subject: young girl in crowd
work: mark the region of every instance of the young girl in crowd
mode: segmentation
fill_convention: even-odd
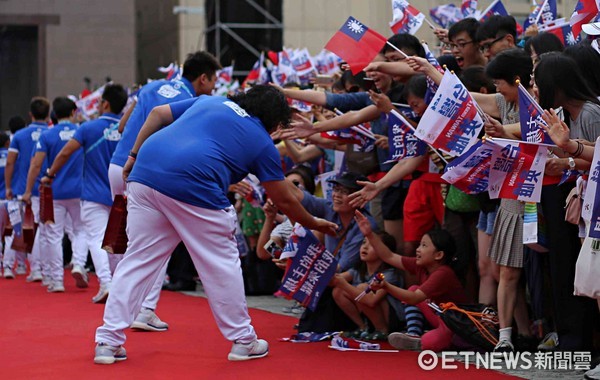
[[[387,340],[389,329],[390,313],[396,313],[401,306],[396,300],[389,296],[385,290],[368,293],[358,301],[354,301],[368,286],[368,282],[376,273],[382,273],[387,281],[391,283],[398,283],[397,274],[394,269],[380,259],[368,239],[365,239],[360,249],[360,261],[357,267],[336,275],[332,281],[334,299],[337,304],[359,328],[354,331],[346,333],[343,336],[368,340]],[[392,236],[384,232],[376,234],[390,252],[396,249],[396,241]],[[368,323],[363,319],[363,315],[369,320],[375,329],[374,333],[369,333]]]
[[[418,285],[413,285],[407,290],[393,285],[385,280],[378,284],[373,285],[373,289],[382,289],[406,304],[405,308],[407,333],[393,333],[389,335],[389,343],[397,349],[442,351],[450,346],[453,333],[427,304],[426,300],[430,300],[437,304],[447,302],[462,303],[466,301],[465,291],[450,265],[455,253],[455,244],[450,234],[444,230],[431,230],[422,237],[421,242],[416,251],[416,257],[407,257],[394,254],[371,229],[368,220],[357,210],[355,218],[361,231],[372,246],[381,260],[394,267],[416,275],[418,280]],[[433,329],[424,334],[424,325],[425,319]]]

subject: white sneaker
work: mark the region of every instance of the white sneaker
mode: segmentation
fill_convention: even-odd
[[[98,293],[92,298],[92,302],[95,303],[105,303],[108,297],[110,289],[110,284],[101,284]]]
[[[585,372],[584,377],[585,379],[594,380],[600,380],[600,364],[597,365],[597,366]]]
[[[105,343],[98,343],[95,349],[94,363],[99,364],[112,364],[118,361],[122,361],[127,359],[127,356],[125,348],[121,346],[116,347],[104,344]]]
[[[161,320],[155,313],[152,309],[142,308],[140,312],[131,326],[131,328],[139,329],[147,331],[160,332],[168,330],[169,325]]]
[[[261,339],[257,339],[250,343],[246,344],[234,342],[231,350],[228,356],[228,360],[233,361],[242,361],[260,358],[264,357],[268,354],[269,350],[269,346],[267,341]]]
[[[42,281],[43,278],[41,272],[37,271],[32,271],[26,279],[26,282],[38,282]]]
[[[47,291],[51,293],[53,293],[64,292],[65,290],[64,285],[62,281],[52,281],[48,286]]]
[[[558,346],[559,342],[558,335],[556,332],[551,332],[547,334],[537,347],[538,350],[543,351],[551,351],[555,350]]]
[[[76,286],[79,288],[87,288],[88,286],[88,277],[86,269],[78,265],[74,265],[72,270],[71,273],[76,282]]]
[[[9,279],[13,279],[15,278],[15,274],[13,272],[11,268],[5,267],[4,270],[4,278]]]
[[[25,275],[27,272],[27,268],[25,264],[19,264],[16,269],[15,272],[16,275]]]
[[[49,276],[42,274],[42,280],[41,285],[46,287],[50,285],[52,281],[51,280]]]

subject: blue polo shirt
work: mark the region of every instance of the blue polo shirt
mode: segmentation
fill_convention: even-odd
[[[171,104],[172,113],[175,120],[172,124],[155,133],[146,140],[139,151],[134,167],[129,177],[129,181],[142,183],[172,198],[192,205],[209,209],[222,209],[232,206],[227,197],[228,185],[241,181],[249,173],[256,175],[261,182],[280,180],[284,178],[279,155],[270,136],[258,118],[252,117],[235,103],[223,97],[211,96],[203,96],[199,98]]]
[[[110,161],[121,137],[121,135],[118,131],[119,116],[111,113],[105,113],[97,119],[84,123],[78,128],[73,137],[78,142],[82,145],[84,157],[83,166],[83,179],[81,199],[111,206],[112,200],[108,175],[108,169]]]
[[[346,271],[355,266],[360,259],[360,250],[364,237],[357,224],[353,219],[351,223],[345,239],[337,255],[340,268],[342,272]],[[308,212],[315,216],[337,224],[341,228],[342,224],[339,214],[333,210],[333,205],[332,201],[325,199],[316,197],[305,191],[302,205]],[[337,236],[325,235],[325,247],[330,252],[334,252],[340,240]],[[377,229],[375,221],[366,211],[362,211],[370,221],[373,230]]]
[[[8,149],[6,148],[0,148],[0,199],[5,199],[5,184],[4,175],[5,169],[8,153]]]
[[[82,149],[77,149],[69,158],[62,168],[57,172],[52,184],[53,198],[57,200],[80,198],[82,186],[81,187],[83,163]],[[60,151],[74,135],[78,127],[73,123],[66,121],[61,121],[58,124],[42,133],[36,145],[35,152],[43,152],[47,155],[45,160],[48,166],[52,164]]]
[[[179,101],[195,97],[195,91],[191,83],[185,78],[180,79],[166,80],[156,80],[144,86],[139,92],[137,102],[126,124],[120,141],[112,157],[111,163],[121,166],[125,165],[130,151],[134,144],[138,134],[146,119],[154,107]]]
[[[13,195],[21,195],[25,192],[27,177],[31,159],[34,152],[35,146],[42,132],[48,129],[47,124],[42,122],[33,122],[27,127],[16,132],[10,144],[9,152],[14,152],[18,154],[15,164],[11,184]],[[32,190],[32,195],[39,195],[39,176]],[[42,169],[45,173],[46,164],[44,163]]]

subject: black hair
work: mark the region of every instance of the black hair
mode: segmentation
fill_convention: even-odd
[[[378,231],[373,233],[380,238],[385,246],[392,252],[396,252],[396,244],[397,244],[396,240],[393,236],[388,233],[384,231]],[[360,278],[365,278],[367,275],[367,266],[365,262],[360,259],[356,265],[356,269],[358,270]],[[376,272],[382,272],[393,267],[383,261],[380,266],[377,268]]]
[[[458,64],[455,57],[451,54],[445,54],[438,57],[437,58],[438,62],[442,67],[446,66],[446,68],[450,70],[455,72],[456,74],[460,73],[462,69]]]
[[[354,76],[350,70],[344,70],[340,78],[340,82],[345,92],[348,87],[346,86],[350,84],[350,88],[354,88],[357,90],[351,92],[365,91],[364,80],[365,76],[365,72],[362,71],[355,75]]]
[[[390,98],[390,102],[397,103],[406,103],[406,98],[404,93],[405,85],[403,84],[398,84],[394,86],[385,94]]]
[[[563,106],[568,102],[573,100],[584,101],[589,101],[600,105],[600,101],[594,95],[575,60],[561,53],[555,52],[551,52],[540,55],[540,61],[536,67],[534,75],[536,84],[539,90],[539,100],[540,106],[544,109],[555,108],[559,106]]]
[[[221,66],[215,57],[210,53],[203,51],[199,51],[194,53],[188,54],[183,66],[183,70],[182,77],[192,82],[204,73],[210,78],[215,74],[217,70],[221,69]]]
[[[10,140],[10,136],[9,138],[8,134],[3,131],[0,131],[0,148],[5,148],[5,146]]]
[[[122,85],[116,84],[106,85],[105,89],[102,95],[102,99],[106,100],[109,104],[112,113],[117,114],[121,113],[121,112],[127,103],[128,95]]]
[[[494,15],[482,23],[477,30],[476,39],[479,42],[491,38],[496,38],[501,36],[499,35],[506,35],[510,34],[516,39],[517,29],[516,24],[516,20],[511,16],[506,16]]]
[[[537,35],[530,38],[526,41],[524,48],[527,53],[531,56],[532,52],[531,48],[533,47],[538,58],[540,55],[548,52],[555,51],[562,52],[564,48],[562,41],[555,35],[551,33],[546,32],[542,32]]]
[[[493,83],[491,79],[486,75],[484,66],[475,65],[464,69],[459,76],[462,82],[465,86],[470,92],[480,92],[482,87],[486,89],[488,94],[492,94],[496,92],[496,88]]]
[[[500,79],[504,80],[510,84],[515,86],[515,80],[519,79],[521,84],[526,88],[531,87],[530,82],[530,76],[533,69],[533,65],[530,57],[522,48],[512,48],[501,52],[493,59],[490,61],[486,67],[486,75],[493,79]]]
[[[414,96],[420,98],[424,100],[427,89],[427,78],[424,74],[419,74],[411,77],[405,85],[403,94],[406,99],[412,94]]]
[[[77,108],[76,104],[72,100],[67,97],[57,97],[53,100],[52,105],[53,113],[57,120],[66,118],[70,117]]]
[[[302,179],[304,183],[304,189],[311,194],[314,194],[315,190],[315,181],[313,171],[308,167],[303,165],[299,165],[286,172],[285,175],[286,177],[291,174],[298,174]]]
[[[447,230],[441,229],[435,229],[428,231],[425,235],[429,236],[437,252],[438,251],[444,251],[444,256],[441,262],[446,265],[450,265],[455,261],[456,249],[457,251],[456,243],[453,237]]]
[[[32,98],[30,105],[30,112],[35,120],[44,120],[48,118],[50,111],[50,105],[48,100],[44,97],[37,96]]]
[[[258,118],[269,133],[276,129],[279,125],[286,127],[290,124],[291,110],[287,102],[286,96],[280,91],[273,86],[265,85],[253,85],[251,89],[244,93],[235,94],[228,97],[251,115]]]
[[[585,74],[585,79],[591,90],[595,96],[600,96],[600,54],[591,45],[590,41],[583,41],[573,46],[565,47],[564,54],[567,56],[573,58],[579,67],[581,72]]]
[[[462,32],[466,32],[472,40],[477,41],[476,39],[477,31],[481,23],[475,18],[470,17],[461,20],[457,22],[451,26],[448,32],[448,39],[451,40],[458,34]]]
[[[12,134],[16,133],[19,130],[25,127],[26,126],[26,122],[25,121],[22,117],[17,115],[10,118],[8,122],[9,129]]]
[[[401,34],[396,34],[390,37],[387,42],[393,45],[399,49],[404,51],[408,56],[415,55],[420,57],[425,58],[425,51],[418,38],[412,35],[405,33],[399,33]],[[390,51],[396,51],[393,47],[386,43],[380,53],[384,54]]]

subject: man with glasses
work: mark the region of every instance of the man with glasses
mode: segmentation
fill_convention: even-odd
[[[517,32],[515,19],[511,16],[502,16],[496,15],[491,17],[480,25],[477,31],[477,40],[479,43],[479,48],[484,57],[491,60],[499,53],[505,50],[516,47],[516,36]]]
[[[449,45],[452,53],[459,67],[463,69],[476,65],[484,66],[486,64],[486,60],[479,48],[476,38],[477,31],[480,25],[480,24],[475,18],[467,18],[458,22],[451,27],[448,32]]]

